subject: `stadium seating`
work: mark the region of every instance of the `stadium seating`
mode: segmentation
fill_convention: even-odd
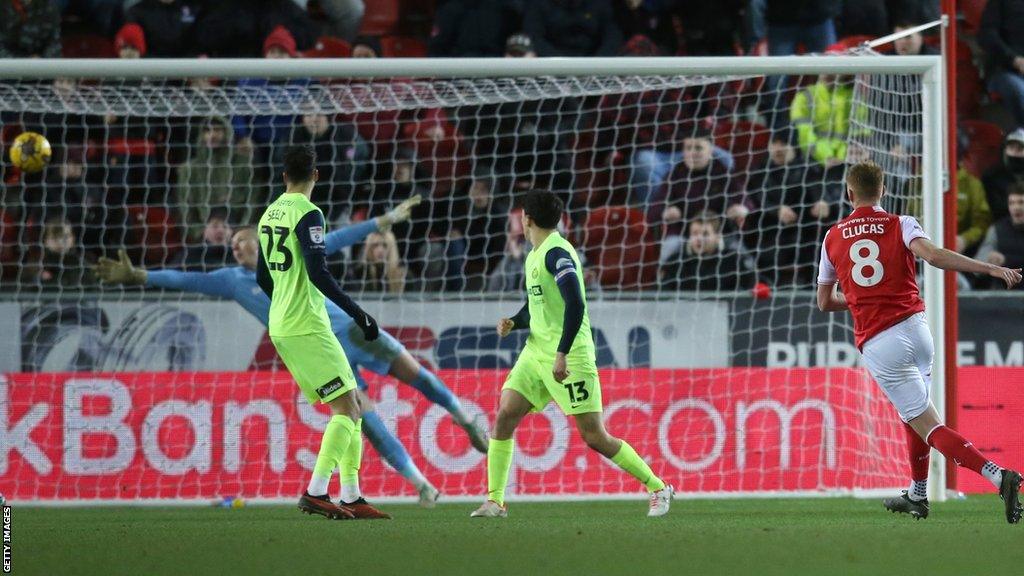
[[[988,0],[960,0],[957,4],[963,19],[963,31],[970,34],[976,34],[980,26],[981,17]]]
[[[365,3],[365,11],[360,31],[360,35],[383,36],[395,32],[401,18],[401,0],[374,0]]]
[[[416,38],[401,36],[385,36],[380,39],[382,52],[381,57],[427,57],[427,48],[426,44]]]
[[[967,134],[970,144],[965,153],[963,162],[968,171],[973,175],[980,178],[988,169],[1000,161],[1002,152],[1003,133],[999,126],[988,122],[977,120],[962,120],[959,124],[961,129]]]
[[[351,56],[351,45],[344,40],[331,36],[322,36],[317,41],[314,47],[302,53],[305,58],[347,58]]]
[[[625,206],[609,206],[596,209],[589,213],[582,231],[581,245],[591,268],[595,270],[602,287],[620,289],[636,289],[649,285],[654,281],[656,272],[657,247],[652,241],[642,212]]]

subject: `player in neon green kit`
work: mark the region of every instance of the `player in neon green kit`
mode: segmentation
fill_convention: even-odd
[[[357,481],[362,452],[360,407],[355,393],[357,382],[339,342],[332,331],[325,304],[325,295],[350,316],[363,332],[367,341],[374,341],[380,333],[376,322],[343,292],[328,272],[325,259],[325,226],[322,212],[309,199],[318,176],[315,153],[311,145],[291,147],[285,155],[284,181],[287,190],[266,209],[258,225],[260,245],[256,281],[271,300],[268,331],[274,346],[308,401],[326,403],[333,412],[325,430],[311,479],[298,504],[300,510],[332,519],[361,518],[391,518],[369,505],[362,497],[354,502],[335,504],[328,497],[328,486],[335,468],[339,468],[343,480]]]
[[[527,304],[513,317],[500,320],[497,327],[500,336],[505,337],[514,329],[529,328],[530,334],[524,349],[509,374],[503,388],[496,420],[488,448],[488,500],[470,515],[474,517],[503,517],[507,515],[504,496],[514,449],[514,432],[521,419],[531,411],[539,411],[553,399],[566,415],[573,416],[581,436],[588,445],[644,484],[650,493],[648,516],[662,516],[669,511],[673,490],[655,475],[646,463],[627,442],[611,436],[604,427],[601,414],[603,408],[593,339],[586,305],[582,267],[573,246],[558,233],[557,226],[562,217],[563,203],[551,192],[532,191],[526,195],[523,205],[523,228],[533,247],[525,262]]]

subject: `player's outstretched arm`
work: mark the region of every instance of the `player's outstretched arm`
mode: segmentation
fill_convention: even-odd
[[[210,273],[188,272],[173,270],[148,270],[134,266],[123,249],[118,251],[118,260],[101,257],[94,267],[94,272],[103,284],[143,285],[150,288],[164,288],[227,298],[231,296],[230,272],[225,268]]]
[[[328,271],[326,260],[326,246],[324,240],[324,223],[322,215],[318,210],[311,210],[296,225],[295,232],[303,253],[307,274],[312,284],[326,297],[336,304],[352,318],[362,331],[367,341],[377,340],[379,329],[375,320],[358,306],[340,287]]]
[[[386,232],[394,225],[408,220],[411,216],[412,209],[422,201],[421,195],[417,194],[401,203],[390,211],[379,217],[345,227],[327,234],[325,239],[326,249],[326,255],[330,256],[345,248],[362,241],[370,234],[374,232]]]
[[[944,270],[951,270],[960,272],[987,275],[1000,280],[1004,282],[1009,290],[1022,281],[1022,270],[1007,268],[979,261],[950,250],[937,246],[928,239],[919,237],[911,241],[910,249],[916,256],[921,258],[931,265]]]

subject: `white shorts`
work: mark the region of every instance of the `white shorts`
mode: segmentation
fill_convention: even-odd
[[[863,345],[862,353],[867,369],[897,410],[902,420],[906,423],[920,415],[930,406],[930,392],[934,345],[924,312],[920,312],[874,336]]]

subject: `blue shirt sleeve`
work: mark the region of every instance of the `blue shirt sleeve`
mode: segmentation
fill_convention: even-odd
[[[372,218],[363,222],[351,225],[329,233],[326,237],[326,255],[330,256],[349,246],[351,246],[365,239],[369,234],[378,231],[377,218]]]
[[[147,272],[146,287],[154,287],[178,290],[227,298],[231,298],[234,287],[234,277],[230,268],[224,268],[209,273],[193,272],[184,272],[173,270],[153,270]]]

